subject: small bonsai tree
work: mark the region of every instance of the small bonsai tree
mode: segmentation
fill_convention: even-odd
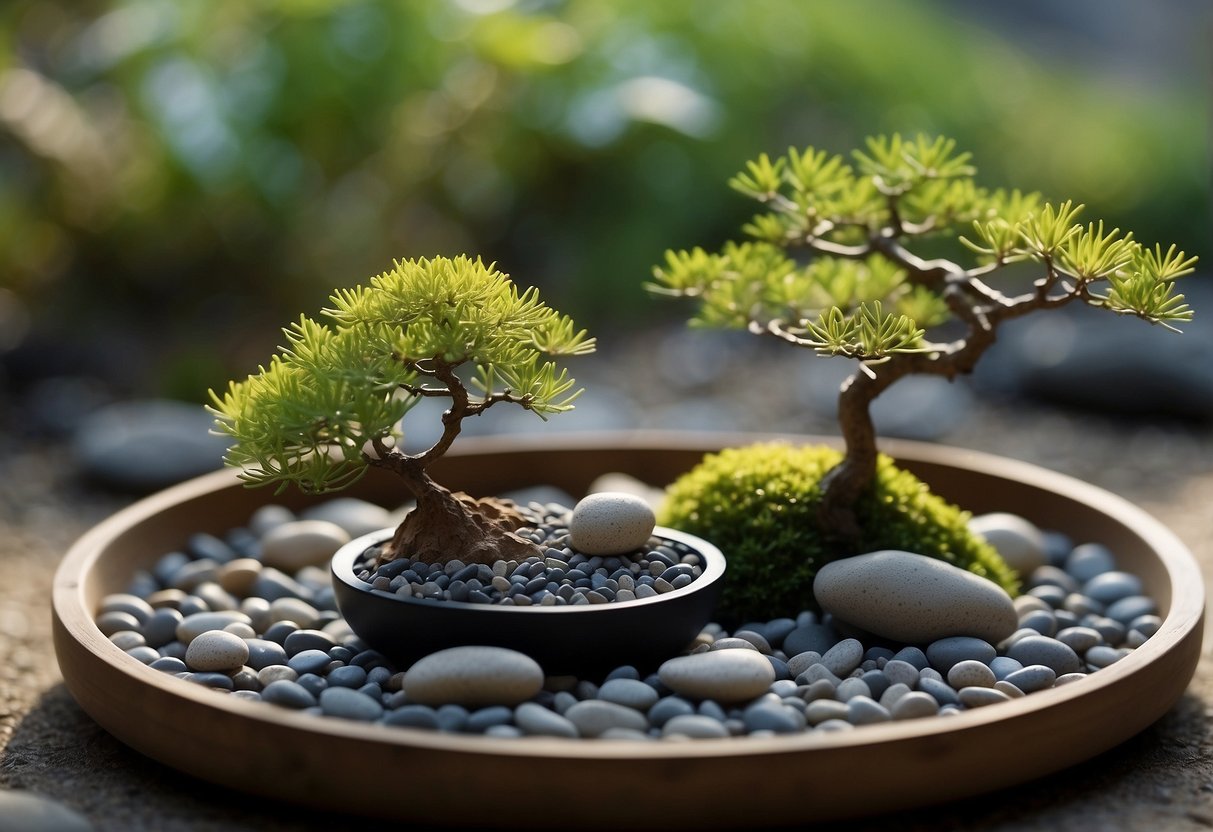
[[[402,553],[438,561],[486,562],[535,554],[535,545],[513,533],[525,522],[509,503],[454,494],[431,478],[429,469],[452,445],[466,420],[502,403],[515,404],[543,418],[572,409],[574,381],[548,357],[592,353],[596,343],[566,317],[543,305],[535,288],[522,292],[492,265],[462,257],[406,260],[363,286],[336,292],[324,313],[331,325],[304,317],[284,330],[288,344],[258,373],[230,386],[222,396],[210,391],[217,430],[235,440],[224,459],[251,485],[294,483],[308,494],[346,488],[373,466],[393,471],[416,503],[379,559],[390,561]],[[407,453],[399,445],[401,419],[427,397],[447,401],[440,438],[425,451]]]
[[[841,387],[838,416],[846,454],[823,478],[819,527],[847,542],[861,538],[855,505],[874,480],[878,456],[870,407],[877,395],[909,374],[937,374],[949,379],[970,371],[995,340],[999,325],[1033,312],[1084,303],[1172,328],[1193,314],[1175,287],[1176,279],[1191,272],[1195,261],[1173,246],[1148,248],[1102,222],[1077,223],[1082,205],[1044,203],[1038,194],[978,186],[967,153],[958,153],[952,139],[919,137],[911,141],[895,136],[868,138],[865,151],[853,151],[854,164],[813,147],[772,160],[765,153],[730,181],[730,186],[767,207],[742,229],[751,239],[727,244],[720,253],[669,251],[650,291],[699,299],[693,325],[741,328],[825,355],[842,355],[859,361],[859,368]],[[1031,286],[1018,294],[1000,291],[987,280],[1021,261],[1036,266]],[[972,265],[921,253],[957,241],[972,254]],[[940,342],[926,336],[947,323],[961,331]]]

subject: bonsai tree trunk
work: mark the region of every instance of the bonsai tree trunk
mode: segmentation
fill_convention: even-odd
[[[497,560],[524,559],[537,553],[539,547],[513,533],[527,521],[509,502],[492,498],[476,499],[464,493],[454,493],[436,482],[419,466],[409,465],[407,458],[400,456],[397,461],[404,464],[390,466],[400,474],[417,501],[416,507],[408,514],[378,558],[381,563],[403,556],[416,557],[429,562],[445,562],[456,558],[467,563],[492,563]]]

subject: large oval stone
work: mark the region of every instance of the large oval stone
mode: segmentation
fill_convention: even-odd
[[[414,663],[403,678],[402,687],[411,703],[432,705],[455,704],[470,707],[493,705],[516,705],[533,697],[543,687],[544,673],[539,664],[525,654],[504,648],[485,646],[458,646],[433,653]]]
[[[910,644],[928,643],[950,636],[972,636],[997,643],[1011,634],[1017,627],[1017,615],[1011,599],[1002,588],[990,581],[940,560],[904,551],[883,550],[834,561],[822,567],[815,578],[814,593],[821,608],[839,619],[876,635]]]
[[[754,650],[720,650],[682,656],[668,660],[660,666],[658,674],[661,682],[677,694],[699,699],[712,699],[723,702],[736,702],[750,699],[765,693],[775,678],[775,671],[766,657]]]

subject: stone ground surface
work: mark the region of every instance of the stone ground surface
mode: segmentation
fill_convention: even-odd
[[[62,553],[85,528],[124,505],[127,499],[90,490],[75,480],[65,457],[30,445],[0,443],[0,787],[25,790],[57,800],[86,816],[97,830],[326,830],[363,828],[371,824],[353,817],[328,816],[226,791],[177,773],[136,754],[105,733],[80,710],[62,684],[52,650],[49,603],[53,571]],[[1054,777],[960,803],[844,824],[852,832],[881,829],[930,830],[982,829],[1003,832],[1043,832],[1047,830],[1201,830],[1213,828],[1213,642],[1207,631],[1201,661],[1186,695],[1161,721],[1116,749]],[[1202,565],[1207,586],[1213,586],[1213,428],[1119,423],[1096,418],[1017,408],[1013,417],[980,407],[946,439],[951,444],[994,451],[1080,476],[1137,502],[1169,526],[1189,545]],[[990,765],[997,765],[998,749],[990,749]],[[610,797],[604,790],[586,806]]]

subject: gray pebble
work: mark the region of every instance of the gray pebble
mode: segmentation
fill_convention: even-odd
[[[1006,678],[1010,674],[1023,668],[1023,664],[1016,660],[1006,656],[997,656],[988,663],[995,676],[996,680],[1001,680]]]
[[[1029,583],[1033,590],[1050,586],[1056,587],[1062,591],[1062,598],[1066,594],[1077,591],[1080,587],[1082,582],[1064,570],[1050,565],[1040,567],[1032,573]]]
[[[996,681],[994,672],[984,663],[972,659],[959,662],[954,665],[948,670],[947,679],[950,686],[959,690],[968,687],[993,687]]]
[[[727,637],[715,640],[710,646],[710,650],[733,649],[744,649],[758,651],[758,648],[749,640],[739,638]]]
[[[891,684],[904,684],[909,689],[913,689],[918,685],[920,670],[912,664],[899,659],[892,659],[884,664],[883,673]]]
[[[813,623],[798,627],[786,635],[782,647],[785,653],[791,656],[811,651],[821,655],[828,651],[838,640],[838,635],[832,626]]]
[[[577,703],[567,710],[563,716],[577,728],[579,735],[587,737],[597,737],[610,728],[627,728],[640,731],[647,730],[648,724],[644,715],[631,708],[613,703],[596,700],[585,700]]]
[[[847,703],[829,699],[818,699],[807,704],[804,713],[808,723],[817,726],[824,722],[832,720],[846,720],[849,712]]]
[[[214,612],[200,612],[185,616],[177,626],[176,631],[176,639],[188,645],[197,636],[208,631],[221,631],[226,626],[231,623],[237,622],[251,625],[251,619],[246,615],[237,611],[216,611]]]
[[[128,655],[145,664],[149,664],[161,658],[160,654],[153,648],[145,645],[134,647],[124,652]]]
[[[1085,654],[1084,659],[1088,665],[1098,668],[1106,667],[1118,661],[1123,658],[1131,652],[1131,650],[1120,649],[1108,646],[1100,646],[1091,647]]]
[[[1065,570],[1076,580],[1081,583],[1085,583],[1098,575],[1116,570],[1116,565],[1114,556],[1109,549],[1101,544],[1087,543],[1075,547],[1065,559]]]
[[[789,673],[793,679],[797,677],[811,666],[820,662],[821,654],[814,651],[807,651],[792,656],[786,662]]]
[[[155,610],[141,597],[127,593],[116,593],[105,596],[102,600],[98,611],[102,614],[109,612],[123,612],[131,615],[140,626],[149,619]]]
[[[641,681],[627,678],[618,678],[605,681],[599,690],[598,695],[599,699],[639,710],[646,711],[656,703],[659,697],[658,692],[651,686]]]
[[[910,691],[898,698],[890,710],[891,715],[894,720],[903,720],[924,718],[937,715],[940,707],[935,698],[925,692],[915,691]]]
[[[929,642],[958,633],[994,641],[1004,638],[1014,630],[1017,620],[1012,600],[997,584],[938,559],[903,551],[885,550],[836,560],[822,566],[814,579],[814,594],[821,607],[839,619],[876,635],[906,643]]]
[[[315,706],[317,702],[315,696],[304,687],[296,682],[283,679],[272,682],[264,687],[261,693],[263,701],[288,708],[299,709]]]
[[[386,713],[381,721],[387,725],[416,728],[427,730],[439,730],[439,724],[437,716],[433,709],[424,705],[413,704],[402,706]]]
[[[848,675],[858,667],[862,660],[864,649],[862,644],[854,638],[847,638],[837,643],[823,654],[821,662],[825,667],[839,677],[844,677]]]
[[[1019,621],[1019,627],[1025,629],[1031,629],[1043,635],[1052,636],[1057,632],[1057,621],[1052,611],[1040,610],[1035,610],[1021,617]]]
[[[1063,642],[1045,636],[1033,635],[1019,640],[1008,648],[1008,654],[1026,666],[1039,664],[1047,666],[1059,675],[1082,670],[1083,666],[1076,652]]]
[[[839,701],[849,702],[853,698],[861,696],[870,699],[872,693],[869,687],[862,679],[856,678],[848,678],[841,681],[836,688],[835,695]]]
[[[383,715],[383,706],[369,696],[352,689],[337,687],[328,687],[319,694],[319,703],[324,715],[360,721],[375,721]]]
[[[483,733],[493,726],[513,723],[514,709],[504,706],[490,706],[470,712],[465,729],[473,733]]]
[[[1143,589],[1141,579],[1129,573],[1119,571],[1103,572],[1092,578],[1083,585],[1082,593],[1101,603],[1108,605],[1123,598],[1142,594]]]
[[[1088,650],[1102,641],[1102,637],[1097,630],[1087,627],[1070,627],[1062,630],[1056,635],[1056,639],[1067,645],[1077,654],[1083,654]]]
[[[247,664],[258,671],[273,665],[286,665],[288,660],[287,651],[280,645],[275,642],[258,638],[245,639],[248,650]]]
[[[532,735],[574,738],[580,736],[574,723],[564,716],[533,702],[523,702],[514,709],[513,716],[514,723],[524,734]]]
[[[858,678],[866,684],[870,691],[870,695],[875,699],[879,700],[884,693],[891,685],[890,681],[884,672],[880,670],[874,669],[863,673],[863,675]]]
[[[1087,674],[1084,672],[1074,672],[1061,675],[1057,677],[1055,684],[1058,687],[1078,681],[1086,678]]]
[[[1107,617],[1127,626],[1134,620],[1142,616],[1153,614],[1157,611],[1157,604],[1151,597],[1140,595],[1134,595],[1119,599],[1108,606],[1105,613]]]
[[[290,658],[287,663],[290,668],[301,675],[311,673],[319,673],[331,664],[332,660],[326,652],[319,650],[305,650]]]
[[[928,678],[920,680],[919,687],[921,691],[930,695],[941,706],[960,704],[957,691],[943,681]]]
[[[775,677],[775,671],[766,657],[753,650],[724,650],[678,657],[668,660],[660,666],[658,673],[661,683],[674,692],[694,698],[706,698],[728,701],[748,700],[765,692]]]
[[[95,624],[106,638],[120,631],[138,631],[140,626],[139,621],[129,613],[116,611],[101,613],[95,620]]]
[[[931,666],[945,674],[957,663],[967,660],[973,660],[983,663],[988,663],[998,654],[993,645],[979,638],[958,636],[940,639],[933,642],[927,647],[926,654]]]
[[[662,737],[686,737],[692,739],[722,739],[730,736],[729,731],[723,723],[708,717],[696,714],[682,714],[671,717],[662,727]]]
[[[531,698],[542,689],[544,678],[543,670],[534,660],[522,653],[504,648],[481,646],[462,646],[447,649],[431,654],[414,663],[403,679],[403,687],[412,701],[431,705],[455,703],[467,706],[490,705],[516,705]]]
[[[760,703],[746,708],[743,718],[746,728],[750,731],[768,730],[778,734],[794,733],[803,731],[806,726],[806,721],[803,712],[781,704]]]
[[[958,697],[963,705],[970,708],[975,708],[1010,701],[1011,697],[999,690],[989,687],[974,686],[961,688],[958,692]]]
[[[884,707],[891,710],[900,698],[911,692],[911,689],[903,683],[897,683],[889,686],[879,698],[879,703]]]
[[[892,660],[905,661],[921,671],[929,666],[929,661],[926,655],[920,648],[913,646],[907,646],[896,652]]]
[[[249,649],[245,641],[236,635],[219,630],[212,630],[200,634],[189,643],[185,658],[186,664],[192,669],[202,671],[224,671],[233,670],[244,666],[249,657]]]
[[[892,719],[891,712],[867,696],[860,695],[849,699],[846,704],[847,710],[847,721],[855,726],[887,722]]]

